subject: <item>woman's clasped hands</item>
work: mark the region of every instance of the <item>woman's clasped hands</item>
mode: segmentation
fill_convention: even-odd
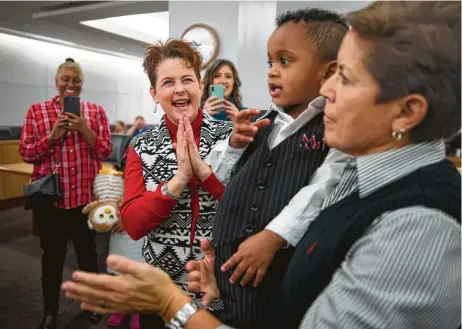
[[[175,177],[181,184],[185,186],[190,182],[193,177],[195,177],[200,181],[206,180],[212,173],[212,169],[201,159],[198,148],[195,141],[192,127],[188,117],[184,114],[179,121],[177,135],[177,142],[172,145],[176,149],[176,154],[178,165],[178,169]]]

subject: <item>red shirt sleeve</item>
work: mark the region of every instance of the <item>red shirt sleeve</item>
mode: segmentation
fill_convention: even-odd
[[[225,187],[217,178],[213,172],[208,178],[199,184],[199,185],[210,193],[216,200],[220,201],[225,188]]]
[[[53,149],[48,143],[47,136],[43,136],[38,140],[35,139],[37,128],[37,123],[34,117],[34,110],[33,105],[27,112],[26,116],[24,120],[21,132],[21,137],[19,147],[19,152],[23,160],[28,163],[35,163],[40,162],[40,159],[52,153]]]
[[[108,122],[107,117],[102,107],[98,106],[98,131],[95,131],[96,137],[95,145],[89,148],[91,153],[93,157],[99,160],[105,160],[110,156],[112,148],[110,128]]]
[[[156,191],[146,191],[145,185],[142,172],[142,163],[140,158],[130,146],[127,157],[127,163],[125,171],[125,182],[123,203],[121,209],[121,217],[124,228],[132,239],[137,240],[145,236],[169,217],[172,208],[176,206],[177,200],[163,195],[160,190],[162,184],[159,184]]]

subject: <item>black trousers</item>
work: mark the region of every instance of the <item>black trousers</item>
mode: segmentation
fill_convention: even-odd
[[[165,327],[165,323],[162,318],[161,316],[152,314],[141,313],[140,316],[140,329],[164,329]]]
[[[40,209],[35,210],[36,217],[42,251],[42,278],[41,278],[44,308],[44,313],[56,313],[58,310],[64,263],[67,250],[67,243],[70,238],[73,242],[74,248],[77,255],[77,260],[79,268],[84,271],[91,272],[98,272],[95,238],[95,232],[89,229],[87,223],[87,215],[82,214],[82,207],[73,208],[68,210],[54,207],[50,205],[45,205]]]

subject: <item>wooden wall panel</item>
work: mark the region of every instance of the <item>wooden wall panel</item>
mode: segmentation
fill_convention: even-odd
[[[29,180],[31,178],[24,175],[14,173],[0,172],[0,200],[4,200],[16,198],[23,196],[23,190],[24,186]],[[19,140],[10,140],[6,141],[0,141],[0,164],[6,164],[21,163],[23,162],[20,156],[18,148],[19,148]]]

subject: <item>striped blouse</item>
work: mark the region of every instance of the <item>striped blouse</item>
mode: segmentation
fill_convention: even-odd
[[[340,268],[336,271],[330,283],[307,311],[300,327],[304,329],[391,329],[454,329],[459,327],[461,319],[461,237],[460,225],[448,215],[438,210],[418,206],[414,206],[384,213],[376,219],[364,235],[352,246]],[[325,201],[323,208],[328,207],[357,190],[360,197],[364,197],[420,168],[440,161],[445,158],[445,150],[443,141],[415,144],[381,153],[358,157],[347,165],[339,184]]]
[[[413,206],[385,213],[378,217],[360,239],[352,246],[340,268],[335,273],[332,280],[307,311],[299,329],[454,329],[459,327],[461,322],[461,229],[456,220],[441,211],[420,206]],[[358,191],[360,197],[364,197],[422,167],[436,163],[445,158],[445,150],[443,141],[436,141],[410,145],[399,149],[358,157],[348,163],[338,185],[323,204],[323,209]],[[230,328],[221,325],[220,329]]]

